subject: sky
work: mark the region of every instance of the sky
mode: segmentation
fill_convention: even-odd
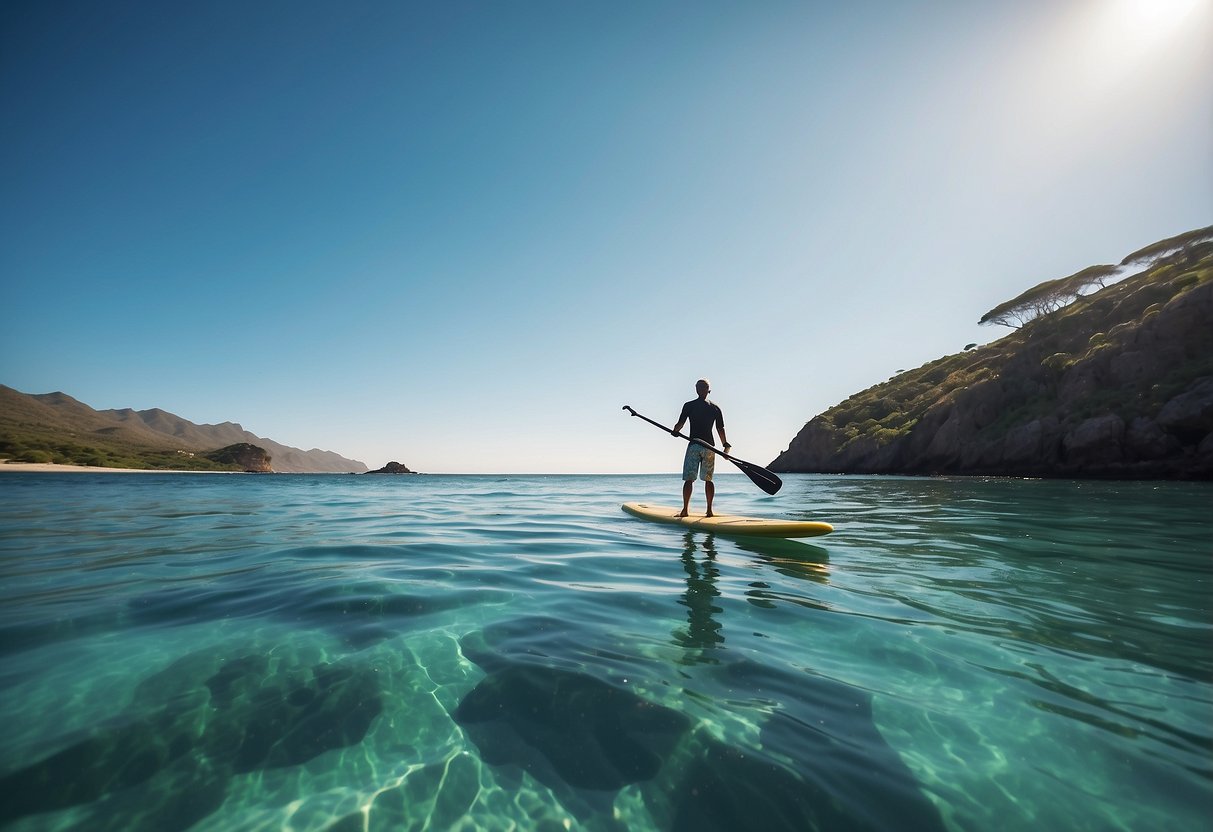
[[[1213,223],[1213,0],[932,0],[850,3],[784,2],[256,2],[113,2],[5,2],[0,9],[0,382],[27,393],[65,392],[96,408],[162,408],[197,423],[238,422],[255,434],[303,449],[324,448],[378,467],[393,459],[420,471],[457,473],[678,472],[683,443],[622,412],[623,404],[668,425],[707,376],[737,457],[767,465],[813,415],[897,373],[1008,332],[976,324],[984,312],[1041,281],[1119,259],[1150,242]]]

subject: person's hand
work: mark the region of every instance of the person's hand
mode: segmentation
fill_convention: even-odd
[[[678,430],[672,428],[670,432],[672,436],[678,436],[679,434]]]
[[[727,442],[723,444],[723,448],[726,452],[727,451],[732,447],[731,444],[727,443]]]

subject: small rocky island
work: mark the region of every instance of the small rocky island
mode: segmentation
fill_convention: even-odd
[[[417,472],[412,471],[403,464],[395,461],[391,461],[382,468],[366,472],[370,474],[416,474]]]

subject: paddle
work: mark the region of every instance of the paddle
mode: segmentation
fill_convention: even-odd
[[[770,471],[760,466],[734,457],[699,439],[686,436],[681,433],[674,434],[672,429],[660,424],[653,420],[638,413],[628,405],[622,407],[634,417],[638,417],[671,435],[675,435],[688,441],[713,451],[733,463],[757,486],[766,493],[772,495],[776,494],[782,486],[780,478]]]

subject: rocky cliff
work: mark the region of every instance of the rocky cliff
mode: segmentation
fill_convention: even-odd
[[[1142,478],[1212,478],[1213,472],[1213,245],[1207,237],[1156,259],[1148,269],[1030,321],[1006,337],[980,348],[942,358],[864,391],[810,420],[770,467],[777,472],[919,473]]]

